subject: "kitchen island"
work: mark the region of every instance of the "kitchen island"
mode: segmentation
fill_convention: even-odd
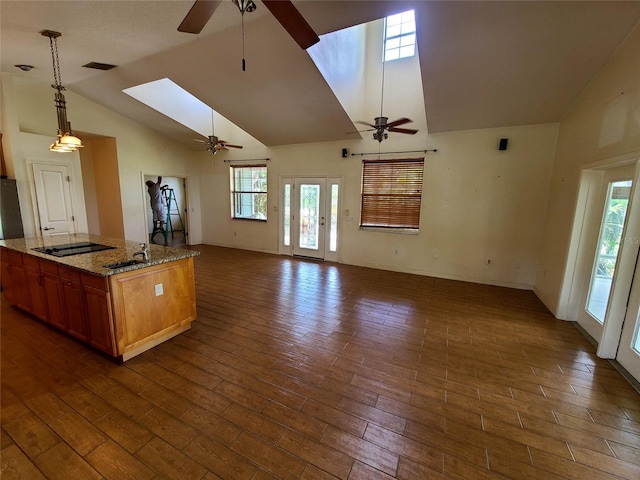
[[[188,329],[196,316],[195,288],[193,258],[200,252],[157,245],[149,245],[145,256],[140,243],[89,234],[73,234],[49,238],[13,239],[0,240],[1,283],[4,298],[9,303],[92,346],[112,356],[125,361]]]

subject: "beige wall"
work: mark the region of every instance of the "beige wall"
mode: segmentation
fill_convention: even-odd
[[[396,151],[438,148],[438,152],[426,155],[420,235],[364,231],[358,228],[360,207],[361,157],[341,158],[341,147],[355,153],[377,151],[378,143],[368,138],[360,141],[277,147],[250,155],[230,151],[228,158],[272,158],[268,163],[269,215],[266,223],[230,219],[229,165],[219,156],[201,162],[201,191],[203,238],[206,243],[278,253],[280,199],[279,178],[294,176],[342,177],[342,197],[339,252],[340,261],[344,263],[530,289],[534,282],[558,125],[550,124],[430,135],[422,132],[414,136],[393,135],[382,144],[387,151]],[[498,151],[499,138],[510,138],[508,151]],[[348,209],[354,221],[348,221],[344,212]]]
[[[136,241],[146,241],[146,192],[142,178],[143,172],[153,172],[190,179],[190,203],[192,210],[190,236],[192,242],[201,243],[198,170],[198,155],[205,156],[166,139],[162,135],[69,91],[66,94],[68,113],[73,127],[80,135],[84,132],[94,135],[115,138],[121,214],[124,225],[124,238]],[[18,82],[9,74],[2,77],[3,87],[3,119],[11,125],[3,124],[10,136],[4,144],[9,146],[9,161],[18,181],[21,203],[32,211],[29,196],[29,180],[26,173],[28,157],[34,149],[38,156],[55,156],[50,158],[57,160],[63,155],[49,152],[47,147],[54,139],[56,121],[52,90],[49,85]],[[110,215],[105,225],[100,221],[101,228],[116,233],[119,219]],[[24,218],[26,234],[35,235],[35,218],[30,214]],[[81,188],[80,197],[83,232],[88,230],[84,196]],[[41,153],[42,146],[35,147],[34,140],[26,140],[27,131],[30,139],[42,138],[41,144],[46,146]],[[68,162],[72,158],[79,164],[79,154],[64,154]],[[110,174],[107,189],[113,190],[113,169]]]
[[[618,51],[602,69],[583,93],[572,110],[560,124],[558,142],[544,229],[543,243],[539,261],[540,271],[535,283],[535,291],[551,311],[562,317],[565,306],[561,294],[566,273],[568,253],[581,169],[586,165],[613,163],[628,159],[640,158],[640,25],[637,25]]]
[[[152,131],[70,92],[67,96],[69,116],[78,130],[116,139],[121,206],[125,238],[144,242],[147,198],[143,174],[187,178],[191,221],[190,242],[229,246],[277,253],[279,246],[279,178],[286,176],[321,176],[342,178],[341,232],[338,257],[344,263],[522,288],[533,288],[557,134],[556,124],[469,131],[430,135],[426,132],[424,116],[415,116],[415,126],[421,131],[414,136],[393,134],[381,146],[367,135],[359,141],[298,145],[267,148],[248,141],[244,150],[230,150],[214,156],[206,152],[195,152],[169,141]],[[426,156],[423,207],[419,236],[365,231],[358,228],[360,204],[361,156],[341,158],[341,148],[357,153],[377,152],[379,147],[384,151],[439,149]],[[269,157],[269,220],[265,223],[230,220],[229,165],[224,159],[246,159]],[[20,84],[15,87],[22,128],[48,136],[56,124],[49,86]],[[415,104],[408,112],[397,108],[388,115],[394,118],[415,114]],[[422,88],[412,80],[402,88],[396,88],[397,95],[406,98],[408,86]],[[498,151],[499,138],[509,138],[509,150]],[[394,89],[385,90],[385,98],[394,106]],[[347,208],[352,222],[343,214]],[[43,135],[45,143],[54,139]],[[19,153],[17,163],[25,162]]]

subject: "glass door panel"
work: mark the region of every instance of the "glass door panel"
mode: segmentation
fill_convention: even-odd
[[[325,240],[326,232],[325,203],[324,196],[326,179],[322,178],[310,179],[296,178],[294,182],[295,201],[293,205],[291,217],[292,221],[294,242],[293,249],[293,254],[321,259],[325,257]]]
[[[300,248],[317,250],[319,242],[320,220],[320,186],[316,185],[300,184],[299,194],[300,208],[298,213],[299,225],[299,244]]]
[[[622,329],[619,345],[616,358],[621,365],[640,383],[640,256],[639,254],[636,264],[634,277],[628,301],[627,312]]]
[[[611,291],[612,282],[615,271],[619,249],[623,233],[624,225],[629,201],[632,181],[611,181],[608,186],[605,208],[592,274],[587,305],[587,310],[600,324],[604,323],[607,308]]]

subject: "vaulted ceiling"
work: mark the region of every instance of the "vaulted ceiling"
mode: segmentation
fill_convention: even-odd
[[[360,138],[355,126],[307,53],[299,47],[258,0],[258,11],[245,15],[247,71],[241,69],[240,13],[231,1],[224,1],[198,36],[175,30],[191,7],[192,1],[1,1],[0,5],[1,27],[1,69],[28,80],[52,83],[52,69],[48,40],[38,33],[46,28],[64,33],[59,42],[64,86],[71,90],[189,146],[194,132],[124,94],[124,88],[168,77],[260,141],[269,146]],[[429,131],[434,132],[558,122],[640,19],[640,1],[512,1],[358,1],[294,0],[294,4],[319,36],[412,8],[417,12],[418,49],[424,95],[424,103]],[[81,67],[91,61],[118,65],[114,70],[100,71]],[[36,67],[28,73],[17,70],[15,64],[29,64]]]

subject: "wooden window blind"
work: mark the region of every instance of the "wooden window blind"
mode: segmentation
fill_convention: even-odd
[[[424,163],[424,158],[420,159],[384,160],[363,160],[363,169],[361,217],[360,227],[377,227],[407,229],[419,229]]]

